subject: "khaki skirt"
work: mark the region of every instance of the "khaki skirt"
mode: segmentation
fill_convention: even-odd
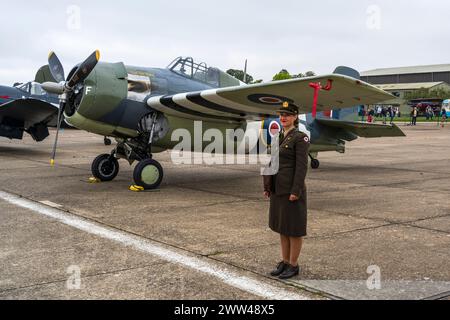
[[[300,200],[295,202],[289,201],[290,195],[272,195],[270,199],[269,226],[271,230],[282,235],[290,237],[303,237],[307,235],[307,225],[306,192],[304,192]]]

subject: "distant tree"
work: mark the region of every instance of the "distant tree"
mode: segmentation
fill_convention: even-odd
[[[432,90],[424,88],[420,88],[420,89],[405,93],[405,100],[410,100],[424,98],[429,98],[448,99],[450,96],[450,91],[441,88]]]
[[[244,82],[244,71],[242,70],[234,69],[230,69],[226,71],[228,72],[227,73],[232,76],[239,80]],[[253,82],[254,80],[252,76],[248,74],[247,74],[245,83],[246,82],[248,84]]]
[[[256,84],[261,83],[264,81],[261,79],[257,80],[256,80],[250,83],[251,84]]]
[[[283,69],[273,77],[273,81],[275,81],[291,79],[293,78],[290,74],[286,69]]]
[[[292,78],[302,78],[306,76],[302,73],[298,73],[300,74],[293,75]]]
[[[304,73],[295,74],[291,75],[286,69],[282,69],[278,74],[274,76],[273,81],[291,79],[302,78],[307,77],[311,77],[316,75],[313,71],[309,71],[304,74]]]

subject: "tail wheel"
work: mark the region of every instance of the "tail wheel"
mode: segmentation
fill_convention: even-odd
[[[110,146],[112,143],[111,139],[110,139],[106,137],[104,137],[104,145],[106,146]]]
[[[163,179],[163,169],[159,162],[152,159],[147,159],[138,163],[134,170],[134,174],[133,175],[136,185],[140,186],[146,189],[146,190],[157,189],[160,185]]]
[[[311,165],[312,169],[318,169],[320,166],[320,161],[316,159],[312,159],[311,161]]]
[[[115,179],[119,172],[119,164],[117,159],[108,154],[104,154],[99,156],[93,161],[91,169],[94,177],[104,182],[111,181]]]

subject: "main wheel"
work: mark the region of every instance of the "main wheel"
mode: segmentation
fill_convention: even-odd
[[[318,169],[320,166],[320,161],[316,159],[312,159],[311,161],[311,165],[312,169]]]
[[[111,181],[116,178],[119,172],[119,164],[117,159],[108,154],[104,154],[99,156],[93,161],[91,169],[94,177],[104,182]]]
[[[135,167],[133,177],[136,185],[140,186],[146,189],[146,190],[157,189],[160,185],[163,179],[163,169],[161,165],[156,161],[152,159],[147,159],[137,163],[139,164]]]
[[[104,137],[104,145],[106,146],[110,146],[112,143],[111,139],[110,139],[106,137]]]

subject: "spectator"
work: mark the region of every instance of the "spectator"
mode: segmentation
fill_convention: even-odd
[[[383,124],[386,124],[387,116],[387,111],[385,106],[383,106],[381,110],[381,115],[383,119]]]
[[[392,126],[393,122],[395,116],[395,112],[393,106],[391,106],[393,105],[389,106],[388,112],[390,119],[390,123]]]
[[[426,117],[426,120],[429,120],[430,118],[430,106],[427,106],[426,109],[425,113]]]
[[[369,106],[368,113],[368,121],[369,123],[373,123],[374,119],[373,116],[374,118],[375,113],[374,109],[373,109],[370,107]]]
[[[376,116],[378,119],[381,115],[382,109],[380,105],[377,105],[376,108]]]
[[[411,125],[416,126],[418,113],[417,107],[416,108],[415,106],[411,112]]]
[[[445,107],[442,107],[441,112],[441,125],[443,128],[447,120],[447,111]]]
[[[365,120],[366,113],[365,106],[360,106],[359,111],[359,116],[361,117],[361,121],[364,122]]]

